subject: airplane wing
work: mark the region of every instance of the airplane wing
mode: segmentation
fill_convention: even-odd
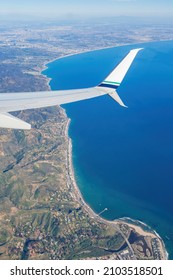
[[[126,107],[121,99],[117,93],[116,90],[120,85],[123,79],[134,59],[137,54],[141,49],[132,49],[128,54],[108,76],[102,83],[95,87],[89,88],[77,89],[67,90],[49,91],[31,92],[9,93],[0,93],[0,127],[6,128],[21,129],[30,129],[31,125],[9,114],[9,112],[12,112],[21,110],[39,108],[64,104],[100,96],[107,94],[111,96],[115,100],[122,106]]]

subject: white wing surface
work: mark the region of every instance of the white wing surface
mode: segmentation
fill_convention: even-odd
[[[32,127],[27,123],[7,113],[21,110],[39,108],[51,106],[60,105],[73,102],[92,98],[108,94],[122,106],[126,107],[123,102],[118,95],[116,91],[121,82],[129,68],[136,55],[141,49],[135,49],[129,52],[129,53],[122,61],[110,74],[101,84],[95,87],[91,88],[75,89],[71,90],[49,91],[31,92],[9,93],[0,93],[0,127],[8,128],[21,129],[29,129]]]
[[[135,57],[140,50],[142,50],[142,48],[138,48],[140,49],[134,49],[129,52],[129,53],[118,65],[108,76],[104,81],[103,84],[106,85],[112,84],[113,85],[118,86],[116,87],[120,86],[121,83],[126,74],[132,63]]]
[[[107,90],[100,88],[94,87],[96,88],[73,89],[75,90],[50,91],[32,92],[10,93],[0,94],[0,113],[17,111],[20,110],[39,108],[60,105],[77,101],[80,101],[86,99],[103,95],[107,93]]]
[[[25,130],[31,129],[31,125],[21,120],[20,119],[13,116],[8,113],[3,113],[1,114],[0,115],[0,127],[5,128],[22,129],[27,129]]]

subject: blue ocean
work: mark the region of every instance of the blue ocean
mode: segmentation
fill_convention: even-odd
[[[72,139],[73,147],[73,161],[76,179],[85,200],[92,208],[97,213],[108,207],[108,210],[103,213],[103,217],[111,220],[124,217],[129,217],[146,223],[161,236],[165,243],[170,259],[173,259],[173,41],[131,45],[105,49],[62,58],[48,64],[46,69],[43,73],[52,79],[50,85],[52,89],[66,89],[88,87],[98,85],[132,48],[144,47],[144,50],[140,51],[119,88],[117,90],[123,101],[127,105],[128,109],[121,107],[112,99],[108,96],[101,97],[74,103],[63,106],[71,120],[69,134]]]

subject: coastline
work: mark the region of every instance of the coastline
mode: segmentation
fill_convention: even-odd
[[[67,140],[68,144],[67,153],[67,180],[72,186],[75,195],[72,197],[75,198],[78,203],[80,203],[83,208],[83,210],[87,212],[90,217],[100,223],[103,223],[107,225],[114,225],[123,237],[130,248],[133,254],[134,253],[132,248],[128,241],[124,235],[120,230],[118,226],[120,224],[125,224],[129,226],[132,231],[133,229],[136,233],[145,237],[157,238],[159,241],[163,260],[167,260],[169,256],[164,243],[162,239],[157,232],[153,230],[147,225],[140,221],[136,221],[130,218],[127,219],[130,221],[124,221],[125,218],[117,219],[112,221],[104,219],[94,212],[90,206],[86,203],[84,199],[76,182],[75,177],[72,159],[72,139],[69,137],[68,132],[71,119],[67,117],[67,121],[65,131],[65,136]],[[146,225],[144,226],[148,228],[148,230],[143,229],[142,225]],[[65,114],[66,116],[66,113],[64,109],[63,109]],[[139,225],[137,224],[141,224],[141,226]],[[134,254],[134,258],[135,260],[135,256]]]
[[[143,42],[144,41],[138,42],[138,41],[134,43],[130,44],[129,43],[123,44],[117,44],[112,46],[102,47],[94,49],[79,51],[74,52],[69,54],[63,54],[56,58],[57,59],[52,59],[42,65],[44,66],[40,68],[39,74],[45,76],[47,80],[47,84],[50,89],[50,84],[51,78],[50,78],[43,74],[41,73],[44,71],[47,69],[48,69],[48,67],[47,65],[57,60],[62,59],[68,57],[69,57],[80,54],[87,53],[95,51],[97,51],[106,49],[110,49],[115,47],[132,46],[138,44],[154,43],[158,42],[158,41],[152,40],[151,41]],[[169,39],[168,41],[167,39],[159,41],[161,42],[173,41],[173,40]]]
[[[116,228],[122,235],[129,246],[133,254],[133,251],[128,241],[120,230],[118,226],[121,222],[121,224],[125,224],[129,226],[132,231],[133,229],[136,233],[145,237],[157,238],[159,240],[161,251],[162,256],[164,261],[169,259],[169,255],[166,249],[164,242],[157,232],[153,230],[147,225],[140,221],[136,221],[130,218],[122,218],[111,221],[112,220],[107,220],[101,217],[93,211],[91,207],[86,203],[84,199],[76,182],[72,158],[72,140],[69,136],[68,132],[71,119],[67,117],[66,110],[61,107],[62,111],[63,110],[67,120],[66,126],[64,132],[68,145],[67,150],[67,159],[66,163],[67,177],[67,183],[71,185],[74,192],[73,198],[83,207],[83,210],[87,212],[91,219],[96,219],[98,223],[103,223],[107,225],[114,225]],[[40,75],[43,75],[47,80],[47,85],[51,91],[50,84],[51,78],[47,77],[46,75],[42,73],[44,71],[48,68],[48,64],[56,60],[55,59],[45,64],[44,63],[44,68],[40,71]],[[61,57],[56,59],[61,59],[68,56],[72,56],[74,54],[70,54]],[[148,230],[144,230],[142,226],[142,224],[146,226],[147,226]],[[130,221],[125,221],[122,219],[127,219]],[[76,54],[78,53],[73,53]],[[134,258],[135,260],[135,255]]]

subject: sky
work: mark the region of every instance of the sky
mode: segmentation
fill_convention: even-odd
[[[91,17],[114,16],[131,16],[154,17],[173,17],[173,0],[4,0],[0,0],[0,16],[7,17],[19,16],[21,18],[26,16],[31,17],[45,18],[68,17]]]

